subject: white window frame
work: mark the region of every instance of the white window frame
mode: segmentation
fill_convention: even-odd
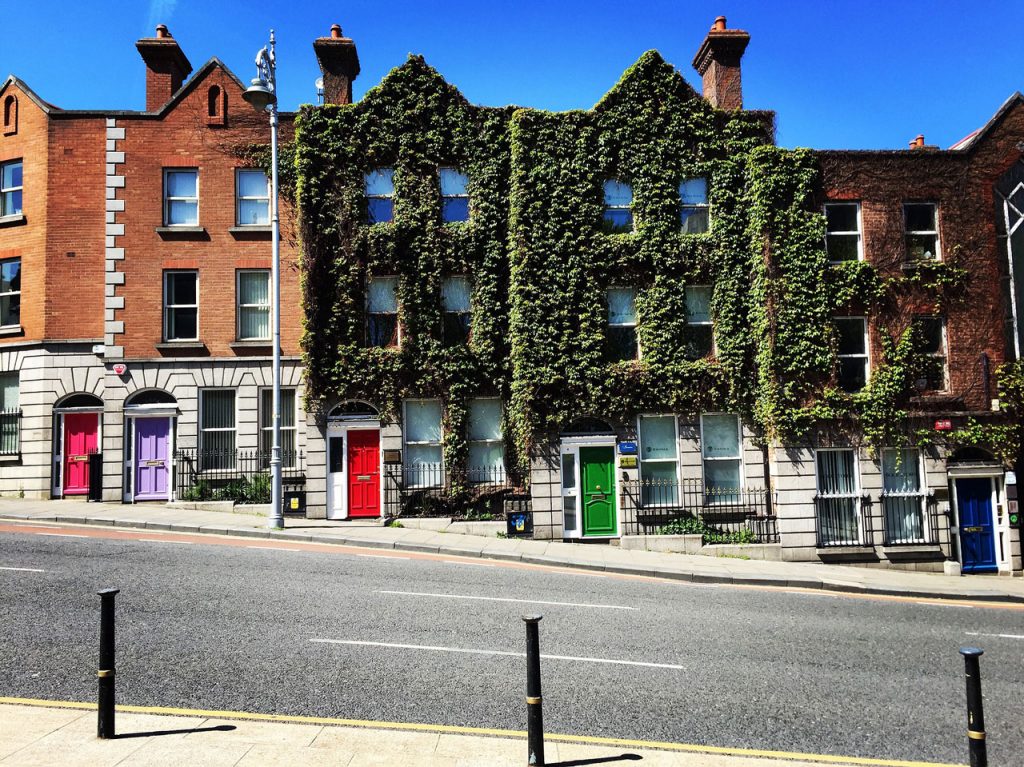
[[[24,167],[23,158],[0,162],[0,217],[14,216],[21,215],[24,209]],[[22,185],[18,186],[4,187],[2,183],[3,175],[3,171],[7,166],[21,165],[22,169]],[[7,193],[12,193],[16,191],[22,191],[22,206],[16,211],[8,211],[2,206]]]
[[[459,168],[455,166],[441,166],[438,170],[438,180],[440,185],[441,175],[443,171],[451,171],[460,175],[466,178],[466,189],[465,193],[455,195],[442,193],[442,220],[443,218],[443,201],[449,199],[467,199],[467,215],[465,219],[450,221],[442,221],[447,224],[454,223],[463,223],[468,222],[471,218],[469,186],[469,176]]]
[[[864,261],[863,240],[863,227],[861,203],[858,201],[833,201],[824,204],[823,208],[826,218],[826,231],[825,235],[826,255],[828,254],[828,241],[830,236],[838,236],[843,237],[856,236],[857,248],[857,257],[856,261]],[[855,207],[857,229],[852,231],[839,230],[833,231],[828,231],[827,215],[828,209],[832,207],[842,207],[851,205]],[[848,263],[848,261],[834,261],[829,258],[829,264],[834,265]]]
[[[363,190],[365,198],[368,202],[374,199],[390,199],[392,204],[391,217],[388,221],[376,221],[370,222],[370,225],[393,223],[395,214],[394,168],[389,166],[376,168],[363,173]],[[374,173],[382,172],[383,171],[391,171],[391,190],[390,194],[370,194],[367,190],[367,177]]]
[[[888,544],[906,544],[925,543],[929,538],[931,533],[928,516],[926,512],[926,496],[925,492],[926,482],[924,462],[925,458],[924,453],[919,448],[907,447],[899,448],[882,448],[879,465],[882,475],[882,496],[881,501],[883,522],[885,526],[884,537]],[[889,536],[889,517],[885,505],[885,497],[908,498],[914,498],[918,500],[917,509],[920,519],[921,538],[894,539]],[[885,453],[915,453],[917,457],[917,492],[890,491],[885,488]]]
[[[367,348],[397,349],[401,348],[403,337],[403,332],[401,318],[401,303],[399,295],[401,284],[400,278],[395,274],[372,275],[366,277],[366,297],[368,303],[370,282],[374,280],[394,280],[395,286],[395,312],[370,312],[369,307],[364,305],[366,324],[364,331],[367,342]],[[374,315],[383,316],[389,316],[394,313],[396,326],[395,344],[382,346],[368,344],[370,340],[369,327],[370,317]]]
[[[942,368],[943,384],[942,388],[931,390],[938,392],[945,392],[949,391],[950,383],[949,352],[947,326],[947,317],[944,315],[927,315],[923,314],[915,316],[914,321],[929,320],[938,320],[940,323],[942,348],[941,353],[927,353],[927,356],[943,360]]]
[[[271,208],[270,204],[271,188],[270,190],[271,183],[265,172],[257,168],[235,168],[235,225],[239,227],[248,227],[261,228],[271,225]],[[241,203],[246,200],[265,201],[267,206],[267,224],[252,224],[241,221]],[[244,173],[262,173],[267,183],[266,190],[266,194],[262,196],[243,196],[240,191],[239,177]]]
[[[700,433],[700,441],[701,463],[703,490],[706,505],[713,505],[733,503],[724,499],[718,502],[708,500],[706,491],[707,485],[705,465],[707,461],[735,461],[739,465],[737,495],[742,494],[745,484],[745,476],[743,454],[743,442],[744,438],[743,427],[739,414],[724,412],[701,413],[699,425]],[[737,422],[737,457],[710,457],[705,456],[706,442],[704,435],[704,420],[706,416],[733,416]]]
[[[443,443],[444,439],[444,408],[440,400],[435,398],[411,398],[403,400],[403,422],[402,426],[403,454],[404,459],[408,458],[407,446],[427,446],[440,448],[440,458],[438,474],[438,482],[435,484],[427,482],[419,483],[408,482],[408,474],[406,474],[405,488],[421,488],[443,487],[445,480],[445,468]],[[408,436],[408,403],[424,403],[426,402],[437,402],[439,406],[439,441],[426,440],[409,441]],[[403,466],[404,471],[410,465],[406,459]]]
[[[272,309],[271,288],[271,271],[266,269],[236,269],[236,337],[238,341],[270,341],[272,337],[272,318],[271,313]],[[243,304],[241,293],[241,278],[243,273],[265,274],[267,281],[267,304]],[[265,309],[267,313],[267,336],[242,336],[242,309]]]
[[[199,169],[195,167],[164,167],[163,172],[163,226],[187,228],[200,226],[200,212],[199,208],[200,188],[200,176]],[[185,173],[190,172],[195,175],[195,197],[171,197],[168,192],[168,177],[170,173]],[[196,202],[196,218],[194,222],[178,224],[169,224],[170,203],[174,201]]]
[[[163,271],[163,339],[165,343],[186,342],[196,342],[201,337],[199,319],[199,302],[200,296],[199,269],[168,269]],[[195,274],[195,284],[196,304],[168,304],[168,277],[172,274]],[[169,338],[169,324],[170,310],[179,308],[185,309],[192,308],[196,309],[196,334],[194,338]]]
[[[827,542],[827,546],[860,546],[864,536],[862,505],[862,486],[859,450],[855,448],[815,448],[814,453],[815,481],[815,497],[827,499],[845,499],[849,498],[853,500],[853,511],[857,527],[857,540],[836,540]],[[850,452],[853,456],[854,491],[847,493],[824,493],[821,489],[822,485],[818,459],[818,454],[824,452]],[[820,544],[820,520],[818,516],[818,509],[815,505],[815,520],[817,536]]]
[[[0,371],[0,380],[6,377],[12,378],[15,385],[15,403],[0,403],[0,423],[9,422],[13,419],[15,431],[14,450],[3,451],[2,435],[0,435],[0,456],[10,457],[21,455],[21,432],[20,428],[21,408],[20,373],[16,371]]]
[[[267,424],[263,423],[263,397],[269,395],[272,399],[273,389],[269,387],[260,387],[258,391],[258,442],[263,444],[266,448],[264,452],[268,453],[272,450],[273,440],[273,423]],[[299,449],[298,442],[299,404],[299,400],[297,387],[286,386],[281,388],[282,395],[285,391],[293,391],[294,426],[281,426],[282,437],[284,432],[290,431],[294,433],[293,443],[295,447],[293,452],[297,454]],[[286,454],[282,446],[282,468],[293,468],[295,464],[294,459],[298,456],[294,455],[292,463],[288,463]]]
[[[3,328],[21,328],[21,305],[20,298],[23,292],[22,289],[0,292],[0,298],[15,296],[19,296],[19,303],[18,322],[14,324],[2,325]],[[15,256],[17,257],[0,259],[0,267],[5,264],[17,261],[19,265],[19,278],[22,273],[22,260],[21,256]]]
[[[670,413],[642,413],[637,416],[637,434],[638,454],[637,459],[639,476],[641,483],[645,480],[644,473],[644,463],[660,463],[664,464],[671,463],[675,465],[676,498],[674,502],[660,503],[643,503],[643,488],[641,484],[640,498],[644,508],[671,507],[681,504],[682,483],[680,476],[680,461],[678,416]],[[673,432],[674,436],[673,443],[675,454],[675,458],[656,458],[644,460],[643,456],[642,419],[647,418],[669,418],[673,418]]]
[[[200,460],[200,473],[235,472],[237,463],[239,410],[239,399],[237,389],[229,387],[204,387],[199,389],[199,397],[197,417],[198,437]],[[235,455],[232,459],[232,466],[216,469],[202,469],[202,456],[205,449],[204,437],[207,432],[231,432],[235,434],[234,446]],[[233,427],[217,427],[205,428],[203,424],[203,400],[208,393],[215,391],[230,391],[233,396]]]
[[[709,352],[709,356],[713,356],[717,354],[717,348],[714,329],[714,321],[711,312],[711,305],[714,295],[714,285],[710,284],[700,284],[696,285],[686,285],[684,288],[684,302],[686,299],[686,292],[700,288],[706,288],[709,292],[709,319],[705,321],[692,321],[690,318],[689,302],[687,300],[686,321],[688,325],[699,327],[711,327],[711,348]]]
[[[602,183],[602,221],[605,211],[614,210],[628,210],[630,213],[630,226],[628,230],[613,232],[616,234],[625,234],[636,231],[636,218],[633,209],[635,198],[632,183],[628,183],[616,178],[606,178]],[[614,182],[629,188],[630,192],[630,201],[628,205],[613,205],[608,203],[605,185],[608,182]]]
[[[687,211],[697,212],[702,210],[706,212],[708,225],[704,232],[692,233],[695,234],[707,234],[711,232],[713,225],[712,218],[710,214],[710,205],[708,191],[710,184],[708,177],[704,176],[694,176],[681,179],[676,189],[680,194],[680,229],[683,225],[683,214]],[[687,203],[683,201],[681,193],[683,184],[689,181],[702,180],[705,182],[705,203]]]
[[[940,234],[939,203],[935,202],[921,201],[903,201],[901,209],[903,216],[905,259],[906,263],[913,263],[919,259],[912,259],[906,245],[907,238],[916,235],[935,235],[935,251],[933,259],[922,259],[929,261],[943,261]],[[932,207],[934,211],[934,230],[911,230],[907,228],[907,206],[918,206],[927,205]]]
[[[865,374],[865,387],[869,381],[871,373],[870,348],[870,338],[868,320],[866,316],[850,315],[852,316],[839,316],[833,317],[833,322],[844,321],[861,320],[863,327],[864,349],[864,354],[839,354],[837,346],[837,357],[839,360],[846,359],[863,359]],[[837,384],[839,376],[837,373]]]
[[[637,332],[639,316],[639,312],[637,308],[637,301],[639,297],[639,290],[635,286],[615,285],[611,285],[606,290],[606,307],[608,304],[608,294],[614,290],[628,290],[633,292],[634,296],[634,319],[632,323],[612,322],[610,317],[606,318],[607,324],[609,328],[620,327],[633,328],[635,339],[636,352],[635,357],[631,360],[618,360],[621,362],[637,361],[642,359],[642,351],[638,332]]]
[[[482,445],[486,446],[497,445],[501,446],[501,460],[500,469],[495,473],[494,481],[502,484],[506,478],[506,473],[504,434],[502,423],[504,408],[500,397],[475,397],[470,399],[469,404],[470,409],[474,401],[497,401],[499,405],[499,416],[498,425],[499,437],[495,439],[479,439],[471,440],[467,438],[467,445]],[[482,467],[467,466],[470,484],[478,484],[489,483],[489,478],[475,479],[471,476],[474,468]],[[468,416],[469,408],[467,408],[467,428],[468,426]]]

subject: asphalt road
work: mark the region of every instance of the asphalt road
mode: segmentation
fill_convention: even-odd
[[[96,686],[99,588],[118,586],[118,703],[525,729],[524,613],[540,612],[543,660],[545,726],[554,732],[881,758],[951,762],[966,761],[963,665],[959,646],[981,645],[989,750],[993,765],[1024,765],[1024,612],[1019,610],[635,579],[480,562],[464,563],[367,550],[364,555],[272,549],[267,541],[235,542],[233,546],[5,533],[0,536],[0,696],[92,701]]]

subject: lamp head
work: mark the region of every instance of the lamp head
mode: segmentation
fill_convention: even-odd
[[[259,77],[252,79],[250,87],[243,92],[243,99],[250,104],[258,111],[264,111],[268,105],[276,102],[276,97],[273,90],[269,87],[266,81]]]

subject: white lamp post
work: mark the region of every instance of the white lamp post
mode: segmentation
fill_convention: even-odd
[[[272,294],[271,298],[273,358],[272,368],[273,382],[272,408],[273,412],[272,449],[270,464],[272,483],[271,511],[268,520],[268,528],[279,529],[283,527],[282,501],[283,500],[281,442],[281,356],[280,333],[280,274],[278,196],[278,114],[277,107],[275,37],[271,29],[268,47],[261,48],[256,58],[258,76],[251,81],[251,85],[243,94],[243,98],[260,112],[268,110],[270,114],[272,162],[270,199],[272,236]]]

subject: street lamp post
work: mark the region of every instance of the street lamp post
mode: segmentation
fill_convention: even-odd
[[[273,359],[272,366],[273,385],[272,404],[272,448],[270,464],[272,483],[271,509],[267,526],[272,529],[283,528],[282,500],[281,411],[280,279],[280,273],[278,197],[278,117],[276,87],[276,62],[274,33],[271,29],[268,47],[262,48],[256,56],[258,75],[243,94],[243,98],[260,112],[269,110],[271,133],[271,193],[270,197],[272,240],[272,294],[271,299]]]

